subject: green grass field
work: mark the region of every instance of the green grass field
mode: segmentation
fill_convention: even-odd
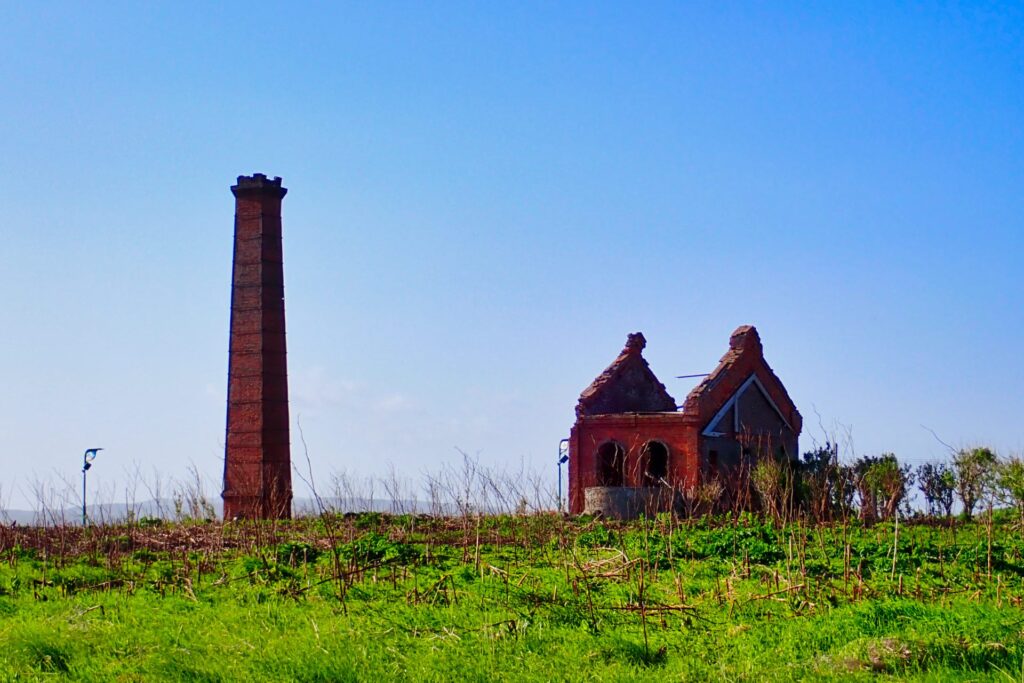
[[[408,681],[505,680],[555,681],[884,679],[1024,681],[1024,557],[1024,540],[1012,522],[900,525],[897,538],[893,525],[775,526],[751,516],[686,523],[665,518],[627,523],[567,520],[551,515],[441,519],[366,515],[257,524],[149,524],[92,528],[6,528],[0,531],[0,668],[3,680],[155,681]]]

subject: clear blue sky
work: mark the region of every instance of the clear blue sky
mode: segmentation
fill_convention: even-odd
[[[578,393],[614,358],[630,331],[645,332],[650,364],[680,402],[693,383],[671,377],[711,370],[740,323],[759,327],[768,357],[807,419],[803,447],[836,422],[851,426],[857,454],[891,452],[914,462],[945,455],[923,424],[952,444],[986,443],[1008,453],[1024,447],[1024,276],[1024,15],[1019,5],[862,3],[391,4],[127,3],[7,3],[0,8],[0,205],[3,209],[0,276],[2,493],[15,506],[30,498],[28,481],[61,473],[75,481],[84,447],[105,446],[95,473],[110,486],[133,461],[177,477],[191,460],[218,486],[223,445],[234,177],[254,172],[283,176],[287,300],[293,422],[300,417],[317,470],[380,474],[389,462],[412,477],[456,456],[456,446],[491,464],[522,461],[552,473],[557,441],[568,433]]]

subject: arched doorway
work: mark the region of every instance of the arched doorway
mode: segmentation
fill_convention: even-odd
[[[652,440],[645,445],[643,450],[645,467],[644,478],[644,486],[655,486],[660,485],[662,481],[667,479],[668,473],[669,450],[665,444],[659,441]]]
[[[605,487],[622,486],[624,481],[625,459],[625,449],[618,442],[611,441],[603,443],[598,449],[596,455],[597,485]]]

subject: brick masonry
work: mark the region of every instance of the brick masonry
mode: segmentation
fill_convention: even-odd
[[[281,184],[281,179],[255,174],[241,177],[231,189],[236,201],[229,352],[228,396],[223,498],[225,519],[246,518],[290,518],[292,497],[284,298],[281,202],[287,191]]]
[[[586,489],[607,486],[601,458],[614,451],[619,486],[637,488],[660,486],[684,492],[711,477],[719,477],[727,487],[731,475],[752,439],[795,456],[803,420],[781,382],[764,359],[760,338],[754,326],[742,326],[731,334],[729,348],[716,367],[688,396],[679,408],[641,356],[647,342],[641,333],[630,334],[620,355],[581,395],[576,408],[577,419],[569,436],[569,511],[574,514],[584,513]],[[667,455],[663,476],[651,477],[652,446]],[[732,411],[739,411],[740,418],[731,419]]]

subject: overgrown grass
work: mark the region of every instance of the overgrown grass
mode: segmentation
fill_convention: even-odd
[[[0,671],[5,680],[355,681],[550,680],[576,681],[689,680],[921,679],[1024,680],[1024,558],[1024,542],[1009,521],[952,526],[930,525],[888,526],[777,527],[752,516],[682,523],[667,517],[630,523],[562,519],[553,515],[441,518],[370,514],[292,522],[0,530]]]

